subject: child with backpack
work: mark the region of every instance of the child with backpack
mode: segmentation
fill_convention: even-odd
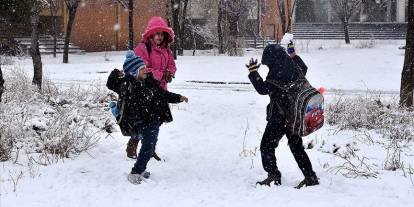
[[[139,184],[145,179],[149,178],[150,173],[145,171],[148,162],[153,155],[158,138],[159,129],[162,124],[173,120],[171,112],[168,103],[173,103],[188,102],[188,98],[184,96],[163,90],[160,85],[159,81],[154,78],[152,74],[145,71],[146,66],[143,60],[130,51],[127,54],[125,62],[123,66],[123,72],[116,69],[112,71],[108,78],[107,87],[115,92],[119,95],[117,120],[122,132],[126,136],[138,136],[142,141],[142,146],[140,150],[135,164],[128,176],[128,180],[134,184]]]
[[[146,71],[151,73],[155,79],[159,81],[161,87],[165,90],[167,90],[167,84],[170,83],[175,76],[176,71],[176,67],[172,52],[169,48],[169,46],[174,40],[174,33],[171,27],[169,27],[165,20],[161,17],[155,17],[151,18],[143,35],[143,42],[139,43],[137,47],[134,50],[135,55],[140,56],[146,65]],[[136,154],[137,148],[140,138],[133,135],[129,141],[126,149],[127,157],[136,159]],[[162,159],[154,152],[153,158],[159,161]]]
[[[276,162],[275,151],[282,137],[286,135],[290,149],[295,159],[305,178],[296,188],[300,188],[304,186],[319,185],[318,179],[312,168],[312,165],[304,149],[302,141],[302,137],[313,131],[303,131],[303,122],[301,122],[299,127],[292,125],[292,120],[296,120],[292,117],[299,117],[297,120],[302,120],[304,114],[297,115],[291,111],[296,111],[305,112],[302,110],[292,110],[292,106],[295,106],[295,102],[292,94],[301,94],[296,91],[303,91],[303,86],[308,85],[305,76],[307,71],[307,67],[300,57],[295,53],[293,44],[289,44],[287,53],[284,48],[279,45],[273,44],[267,46],[264,50],[262,57],[262,64],[268,66],[269,71],[265,81],[263,80],[258,72],[260,65],[256,60],[251,59],[248,65],[245,66],[249,69],[249,78],[257,92],[261,95],[270,95],[270,102],[267,108],[267,125],[262,138],[260,146],[263,168],[268,173],[268,177],[262,181],[257,182],[257,184],[270,186],[270,184],[281,185],[281,173],[278,168]],[[318,92],[309,87],[309,91],[313,93],[306,97],[303,103],[307,102],[309,97],[316,96]],[[322,127],[320,124],[314,127]],[[313,128],[310,130],[317,130],[317,128]]]

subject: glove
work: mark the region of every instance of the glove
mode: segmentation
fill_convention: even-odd
[[[295,52],[294,44],[291,40],[287,47],[287,53],[290,55],[294,54]]]
[[[171,83],[173,78],[175,77],[170,73],[172,72],[166,71],[163,76],[162,79],[166,80],[166,82]]]
[[[252,57],[249,62],[249,64],[246,64],[246,66],[248,69],[250,73],[255,71],[259,71],[258,70],[261,64],[258,64],[257,58],[255,61]]]

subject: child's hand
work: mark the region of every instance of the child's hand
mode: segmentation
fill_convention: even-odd
[[[181,96],[180,98],[180,102],[184,102],[188,103],[188,98],[184,96]]]
[[[163,76],[163,79],[167,81],[165,82],[171,83],[173,78],[174,78],[174,74],[173,76],[171,73],[172,72],[166,71]]]
[[[248,65],[245,66],[248,68],[248,69],[250,73],[255,71],[259,71],[258,70],[261,64],[258,64],[258,63],[257,59],[255,59],[251,58]]]
[[[294,57],[296,55],[295,51],[294,44],[291,40],[287,47],[287,53],[288,53],[290,57]]]

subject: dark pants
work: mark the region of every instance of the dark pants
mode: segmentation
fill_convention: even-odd
[[[139,174],[143,173],[146,169],[147,164],[154,152],[154,151],[158,138],[160,124],[158,123],[152,123],[150,124],[140,124],[136,125],[136,129],[138,130],[140,135],[142,135],[141,148],[138,155],[137,160],[133,168],[132,169],[131,173],[135,174]]]
[[[279,142],[284,135],[288,136],[287,137],[289,146],[292,153],[298,165],[302,172],[305,177],[309,177],[316,176],[312,168],[312,165],[307,154],[304,149],[302,139],[300,136],[290,135],[286,127],[283,123],[271,123],[269,122],[266,127],[261,143],[260,150],[261,151],[262,163],[265,171],[272,175],[280,175],[280,171],[279,171],[276,163],[275,150],[278,146]]]

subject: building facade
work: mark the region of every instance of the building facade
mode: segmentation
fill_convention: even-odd
[[[128,10],[122,7],[117,0],[83,0],[78,9],[73,27],[71,42],[86,51],[97,51],[126,50],[128,41]],[[245,39],[259,38],[280,39],[283,35],[278,4],[282,1],[293,11],[293,22],[302,23],[335,23],[339,22],[328,0],[294,0],[244,0],[240,12],[240,19],[238,23],[239,36]],[[203,49],[205,44],[212,45],[216,44],[217,38],[217,25],[219,0],[190,0],[188,7],[188,19],[192,27],[187,29],[187,33],[192,35],[183,37],[187,43],[185,49],[193,49],[194,39],[197,39],[197,49]],[[352,22],[388,22],[401,23],[407,21],[408,0],[363,0],[361,6],[352,18]],[[135,2],[134,17],[135,43],[140,42],[148,20],[153,16],[169,17],[171,0],[140,0]],[[63,34],[67,17],[67,10],[62,3],[62,10],[58,13],[61,33]],[[49,33],[50,16],[46,10],[42,14],[44,33]],[[194,38],[197,32],[198,37]]]
[[[71,41],[82,49],[88,51],[99,51],[122,50],[127,49],[128,39],[128,10],[124,8],[115,0],[88,0],[82,2],[78,9],[73,27]],[[165,0],[139,0],[134,6],[134,23],[135,43],[142,41],[142,34],[144,31],[148,20],[153,16],[166,16],[167,5]],[[67,19],[67,14],[64,14],[64,19]]]

